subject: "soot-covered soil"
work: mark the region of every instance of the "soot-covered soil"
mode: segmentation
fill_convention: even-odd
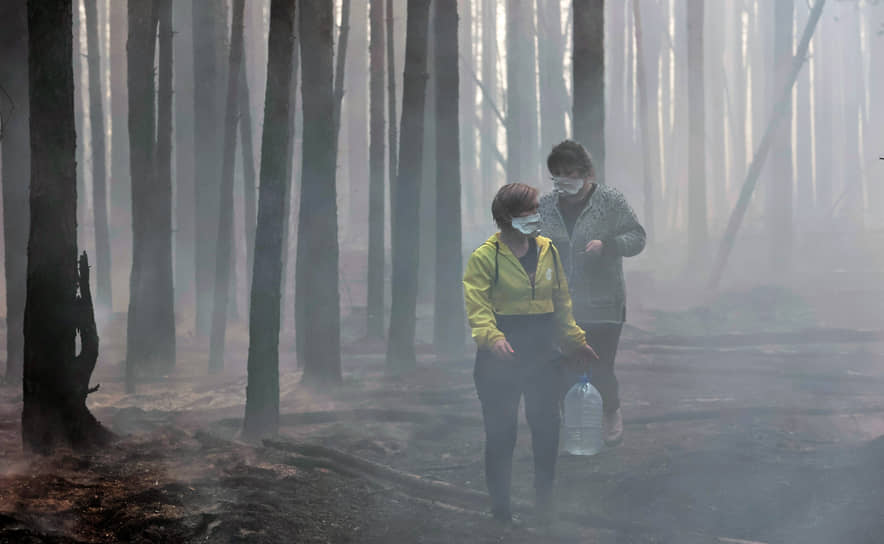
[[[560,456],[557,496],[561,520],[549,528],[541,526],[532,517],[530,437],[523,418],[514,461],[514,493],[521,524],[503,528],[484,513],[483,431],[470,360],[439,362],[423,356],[419,370],[395,379],[384,377],[381,345],[356,341],[346,346],[344,387],[324,395],[303,388],[287,354],[281,378],[282,435],[277,443],[247,444],[238,441],[245,391],[245,341],[234,330],[225,374],[206,377],[206,346],[184,339],[180,348],[182,364],[166,382],[142,385],[136,395],[123,394],[113,330],[104,332],[103,357],[93,381],[103,385],[89,400],[94,413],[123,438],[108,449],[90,454],[59,452],[47,459],[22,455],[19,428],[20,394],[16,388],[0,387],[0,542],[597,542],[676,543],[735,542],[879,543],[884,530],[884,448],[884,419],[884,360],[880,343],[803,343],[795,345],[659,345],[648,332],[627,327],[618,365],[626,424],[625,443],[592,458]]]

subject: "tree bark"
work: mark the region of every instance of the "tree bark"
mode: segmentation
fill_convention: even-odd
[[[497,95],[497,62],[498,58],[497,43],[497,6],[495,0],[482,0],[482,68],[481,84],[483,91],[481,128],[482,133],[480,166],[481,176],[481,190],[476,219],[477,225],[485,225],[488,221],[490,204],[497,187],[498,170],[495,161],[494,152],[497,147],[498,125],[495,116],[496,107],[493,102]]]
[[[335,182],[336,178],[337,130],[339,119],[335,114],[339,100],[333,94],[333,0],[317,0],[300,4],[299,28],[301,37],[302,95],[304,129],[301,192],[298,229],[298,272],[303,272],[296,280],[296,289],[309,288],[303,299],[306,320],[297,322],[298,334],[303,340],[303,378],[306,383],[322,387],[339,384],[341,380],[339,291],[338,286],[338,232]],[[339,47],[339,63],[343,61],[344,47]]]
[[[246,254],[246,289],[251,290],[252,274],[252,269],[254,261],[254,247],[255,243],[257,195],[254,148],[252,133],[251,100],[247,72],[247,65],[243,64],[241,68],[240,85],[240,115],[239,119],[240,139],[240,147],[242,155],[244,210],[243,218],[244,222]]]
[[[27,0],[11,0],[0,5],[0,58],[5,59],[0,64],[0,80],[9,99],[0,100],[0,115],[2,122],[0,141],[3,159],[0,174],[2,181],[6,298],[6,365],[4,382],[8,384],[19,384],[22,379],[24,339],[23,330],[28,255],[27,251],[29,222],[28,189],[30,178],[29,96],[28,91],[28,19]]]
[[[87,30],[88,71],[90,102],[90,113],[93,203],[96,258],[97,303],[100,310],[109,313],[112,308],[111,261],[106,191],[105,133],[101,78],[101,69],[96,0],[84,0],[86,26]]]
[[[700,263],[708,245],[708,226],[705,169],[706,149],[704,74],[703,47],[703,35],[704,9],[703,0],[688,0],[687,10],[688,70],[689,161],[688,226],[689,262]]]
[[[569,103],[564,80],[564,44],[562,32],[561,9],[559,4],[541,0],[537,0],[536,5],[538,25],[539,78],[540,99],[541,153],[549,153],[554,145],[566,138],[565,119]],[[621,93],[618,99],[624,100]]]
[[[349,198],[347,213],[347,226],[346,238],[357,247],[365,247],[367,242],[367,232],[365,228],[369,220],[369,152],[368,129],[369,119],[368,88],[369,84],[368,63],[369,59],[368,22],[368,2],[364,0],[353,3],[351,9],[350,0],[347,0],[347,8],[352,10],[348,18],[350,28],[346,56],[341,58],[341,45],[344,40],[339,41],[338,57],[345,60],[347,78],[341,82],[344,87],[347,113],[346,147],[347,181],[347,194]]]
[[[76,222],[76,182],[74,114],[74,86],[72,65],[72,0],[47,1],[28,1],[29,96],[31,185],[29,199],[31,220],[28,246],[27,287],[24,327],[24,366],[22,424],[22,438],[25,449],[48,455],[57,447],[67,445],[79,450],[105,445],[113,436],[94,418],[85,405],[90,379],[98,354],[98,339],[93,316],[87,261],[84,253],[77,267]],[[79,331],[82,346],[81,355],[76,355],[75,337]]]
[[[194,96],[195,88],[193,14],[191,1],[173,1],[175,36],[175,71],[174,76],[175,92],[174,96],[175,106],[175,193],[176,197],[175,218],[175,291],[177,308],[192,307],[194,303],[195,275],[195,185],[194,178],[195,174],[194,153],[195,149],[194,104],[190,97]]]
[[[429,15],[429,0],[408,0],[405,66],[403,77],[403,106],[401,128],[401,146],[399,154],[402,160],[398,170],[392,213],[396,216],[393,231],[393,267],[391,320],[388,333],[387,366],[389,372],[396,373],[416,367],[416,357],[414,348],[417,288],[419,227],[418,204],[420,200],[420,180],[423,146],[423,122],[427,73],[427,35]]]
[[[368,337],[379,338],[383,336],[385,287],[384,282],[385,258],[384,230],[385,220],[385,138],[384,87],[385,80],[384,59],[385,52],[384,29],[384,0],[371,0],[369,16],[370,20],[370,135],[369,162],[370,179],[369,196],[369,221],[367,281],[366,328]]]
[[[793,247],[793,210],[792,193],[793,189],[792,152],[792,110],[791,101],[774,136],[771,165],[771,180],[767,187],[766,209],[765,220],[767,228],[769,267],[774,276],[779,279],[787,278],[791,267]],[[779,0],[773,4],[774,14],[774,72],[771,76],[768,92],[771,103],[776,99],[776,94],[785,84],[792,58],[793,36],[794,0]]]
[[[209,333],[211,317],[211,306],[214,289],[214,273],[220,193],[218,188],[221,175],[221,164],[222,128],[218,125],[221,118],[219,105],[221,94],[223,70],[219,61],[223,40],[219,35],[221,29],[227,25],[221,20],[222,0],[193,0],[194,78],[195,204],[195,240],[196,332],[201,335]]]
[[[528,183],[538,178],[541,161],[539,155],[537,111],[537,83],[535,37],[536,32],[533,22],[533,3],[528,0],[508,0],[506,8],[507,82],[506,136],[507,140],[507,173],[509,182],[519,181]]]
[[[604,0],[573,0],[573,44],[572,49],[573,93],[572,134],[591,153],[597,180],[604,183],[606,179],[605,170],[605,142],[604,41]]]
[[[643,221],[648,231],[653,233],[655,222],[654,208],[660,171],[660,149],[658,144],[657,93],[657,85],[648,85],[646,76],[652,70],[654,74],[653,80],[656,84],[656,63],[657,55],[652,55],[648,50],[648,45],[644,43],[644,34],[640,8],[638,0],[632,0],[633,15],[635,31],[636,83],[638,94],[639,123],[641,132],[643,179],[644,213]],[[655,43],[652,50],[658,49]]]
[[[127,54],[126,45],[128,31],[127,18],[128,0],[110,0],[110,48],[109,52],[111,84],[111,138],[110,213],[112,228],[110,235],[110,243],[115,257],[112,263],[113,277],[119,281],[127,276],[131,269],[132,250],[131,245],[131,181],[129,177],[130,159],[129,155],[128,124]],[[126,292],[129,288],[123,283],[116,284],[124,289],[115,289],[118,295],[118,302],[125,297],[119,295]]]
[[[272,0],[270,10],[270,29],[268,41],[268,62],[261,158],[255,257],[251,295],[249,327],[248,380],[243,434],[248,440],[277,434],[279,417],[279,344],[283,227],[287,207],[284,199],[291,181],[286,164],[289,156],[291,132],[290,115],[294,59],[295,2],[288,0]]]
[[[468,228],[472,228],[476,217],[472,211],[481,206],[481,184],[477,174],[478,163],[477,150],[478,124],[476,102],[476,86],[467,74],[476,72],[476,35],[473,13],[473,7],[478,0],[459,0],[458,4],[461,15],[458,38],[459,42],[459,64],[460,104],[459,108],[460,124],[463,136],[460,143],[461,166],[460,170],[461,184],[465,209],[462,214]]]
[[[461,196],[460,159],[458,41],[458,23],[457,0],[435,0],[434,26],[436,78],[434,78],[436,91],[435,117],[436,135],[436,218],[435,260],[434,346],[437,356],[449,359],[462,359],[465,349],[465,315],[462,301]]]
[[[390,222],[391,232],[395,232],[395,213],[394,208],[396,184],[398,169],[398,125],[399,119],[397,114],[396,69],[395,58],[394,5],[393,0],[386,0],[386,27],[387,73],[388,88],[387,92],[388,106],[388,166]]]
[[[227,90],[222,171],[220,187],[220,209],[225,213],[219,213],[217,229],[218,242],[216,252],[212,322],[210,344],[209,371],[214,373],[223,370],[228,307],[230,292],[230,276],[232,264],[232,245],[233,227],[230,215],[233,209],[233,183],[238,122],[239,98],[238,94],[242,79],[241,69],[243,53],[244,13],[244,0],[234,0],[230,44],[229,64],[227,72]]]

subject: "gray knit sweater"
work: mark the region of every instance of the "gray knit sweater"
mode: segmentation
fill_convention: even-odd
[[[540,213],[542,217],[541,233],[550,238],[558,249],[568,280],[572,299],[574,319],[578,322],[623,322],[625,318],[626,295],[621,258],[637,255],[645,246],[646,234],[624,196],[617,189],[599,183],[577,220],[570,238],[562,215],[558,207],[558,195],[554,193],[544,194],[540,200]],[[600,240],[605,244],[601,254],[590,255],[585,253],[585,247],[591,240]]]

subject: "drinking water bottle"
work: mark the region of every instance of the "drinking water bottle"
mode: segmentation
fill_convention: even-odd
[[[571,455],[594,455],[602,449],[604,443],[603,436],[603,414],[602,399],[598,390],[590,383],[588,375],[584,374],[578,382],[574,384],[565,396],[564,405],[564,449]]]

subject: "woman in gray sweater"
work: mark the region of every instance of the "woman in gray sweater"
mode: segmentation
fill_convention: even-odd
[[[626,313],[626,302],[622,258],[637,255],[645,247],[646,233],[623,195],[608,185],[597,183],[590,155],[582,145],[572,140],[565,140],[553,148],[547,160],[547,165],[554,182],[554,191],[540,198],[541,232],[551,239],[560,252],[571,295],[575,320],[586,332],[599,357],[592,365],[591,381],[601,394],[603,401],[605,441],[609,446],[621,442],[623,429],[617,380],[614,371],[614,363],[620,336]],[[571,376],[567,386],[572,386],[575,376]]]

